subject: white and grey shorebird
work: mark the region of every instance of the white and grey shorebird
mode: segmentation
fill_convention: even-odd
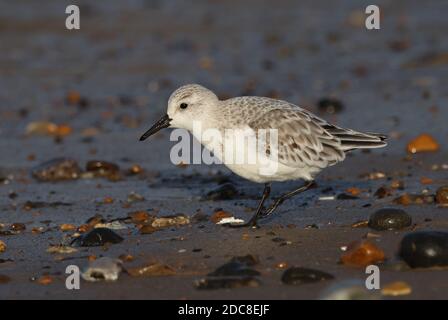
[[[264,191],[255,213],[247,223],[229,225],[233,227],[249,226],[256,227],[258,218],[266,217],[273,213],[276,208],[287,199],[305,191],[313,186],[316,175],[324,169],[344,160],[347,152],[356,149],[366,149],[383,147],[387,145],[385,135],[374,133],[363,133],[333,125],[303,108],[285,101],[265,97],[247,96],[237,97],[225,100],[221,100],[210,90],[198,84],[188,84],[179,88],[172,93],[168,102],[167,113],[146,132],[141,136],[140,141],[144,140],[161,129],[169,127],[186,129],[194,135],[193,123],[200,123],[203,129],[215,129],[222,131],[229,129],[237,129],[253,131],[255,135],[258,130],[263,129],[268,130],[275,129],[277,133],[277,155],[275,159],[276,170],[275,174],[263,174],[258,165],[252,165],[223,162],[227,167],[235,173],[251,181],[264,184]],[[305,183],[297,189],[288,192],[275,199],[266,210],[263,204],[270,195],[272,181],[303,180]],[[216,144],[201,141],[201,137],[196,137],[208,150],[216,150]]]

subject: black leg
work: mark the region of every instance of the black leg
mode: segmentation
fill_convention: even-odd
[[[307,190],[314,185],[314,181],[307,181],[304,185],[299,188],[285,194],[276,199],[274,202],[260,217],[264,218],[270,215],[275,211],[277,207],[283,203],[286,200],[294,196]]]
[[[271,187],[270,183],[265,183],[265,185],[262,197],[260,201],[256,212],[248,222],[243,224],[227,224],[224,226],[233,227],[231,228],[248,227],[252,227],[256,228],[257,226],[257,222],[258,218],[262,216],[263,205],[265,201],[269,196],[271,191]]]

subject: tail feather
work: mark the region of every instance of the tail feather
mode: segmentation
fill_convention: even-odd
[[[387,136],[383,134],[373,133],[364,133],[358,132],[351,130],[338,127],[334,127],[332,128],[326,128],[330,133],[341,141],[341,146],[343,151],[349,151],[355,149],[362,149],[379,148],[383,147],[387,145]]]
[[[365,134],[363,133],[354,132],[353,134],[349,134],[335,135],[340,139],[342,148],[345,151],[356,149],[361,149],[380,148],[387,145],[386,139],[388,138],[385,135],[372,133]]]

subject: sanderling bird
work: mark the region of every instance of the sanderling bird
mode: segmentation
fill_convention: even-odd
[[[216,150],[216,142],[205,142],[195,135],[193,128],[195,122],[200,123],[203,128],[217,130],[221,132],[228,129],[237,129],[248,130],[256,136],[259,129],[270,130],[275,129],[277,133],[276,155],[274,159],[276,170],[274,174],[266,174],[261,172],[258,162],[254,164],[227,163],[223,162],[233,172],[251,181],[264,184],[264,191],[255,213],[247,223],[229,225],[233,227],[249,226],[257,227],[257,219],[271,215],[278,206],[286,200],[309,189],[314,183],[315,176],[324,169],[344,160],[347,152],[356,149],[366,149],[383,147],[387,145],[385,135],[374,133],[363,133],[333,125],[303,108],[285,101],[263,97],[249,96],[237,97],[225,100],[221,100],[210,90],[198,84],[188,84],[179,88],[172,93],[168,102],[167,113],[142,135],[140,141],[144,140],[161,129],[169,127],[186,129],[190,132],[209,150]],[[264,203],[271,193],[271,181],[303,180],[305,183],[297,189],[288,192],[275,199],[267,209],[264,208]],[[272,151],[268,148],[263,149],[268,157]]]

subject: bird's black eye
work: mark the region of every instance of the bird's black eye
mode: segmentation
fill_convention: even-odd
[[[186,103],[181,103],[180,106],[181,109],[186,109],[188,106],[188,104]]]

